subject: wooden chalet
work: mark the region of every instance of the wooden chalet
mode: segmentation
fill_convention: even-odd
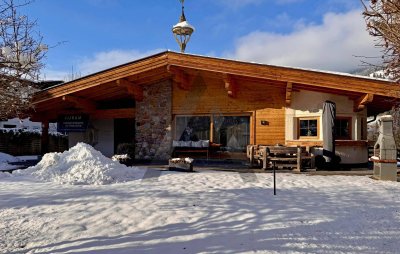
[[[389,110],[400,97],[400,87],[392,82],[364,77],[313,70],[275,66],[171,52],[167,51],[90,75],[76,80],[51,87],[36,94],[34,101],[35,111],[32,119],[43,122],[43,147],[46,151],[46,132],[49,122],[71,120],[84,115],[88,125],[78,130],[69,129],[69,145],[73,146],[76,142],[83,141],[91,144],[107,156],[113,155],[119,143],[134,143],[136,159],[164,160],[170,158],[174,147],[182,146],[196,154],[196,148],[207,148],[207,154],[199,154],[206,149],[198,149],[198,156],[209,156],[213,158],[245,158],[246,145],[252,144],[301,146],[321,146],[323,138],[321,126],[322,104],[327,100],[335,102],[337,106],[337,152],[341,154],[343,163],[362,163],[367,161],[367,117]]]

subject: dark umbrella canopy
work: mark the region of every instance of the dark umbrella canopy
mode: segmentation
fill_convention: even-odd
[[[336,108],[336,104],[333,102],[329,101],[325,101],[323,105],[322,123],[323,131],[323,154],[327,163],[331,162],[334,157],[335,153],[335,130]]]

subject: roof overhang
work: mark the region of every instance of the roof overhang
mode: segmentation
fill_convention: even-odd
[[[51,110],[55,106],[65,99],[65,96],[75,95],[80,98],[86,97],[98,100],[108,97],[120,98],[127,94],[136,95],[141,91],[133,91],[133,88],[137,90],[141,86],[164,79],[185,77],[176,73],[188,75],[200,72],[212,73],[215,77],[223,79],[229,85],[233,79],[252,79],[261,82],[275,82],[286,85],[290,83],[290,89],[301,89],[330,92],[347,95],[355,101],[355,108],[362,110],[367,106],[370,115],[382,112],[391,108],[400,97],[400,86],[394,82],[366,77],[304,69],[269,65],[246,62],[166,51],[157,54],[115,67],[46,89],[36,94],[33,103],[39,111]],[[102,91],[98,94],[93,94],[94,89]],[[129,84],[133,84],[131,90]]]

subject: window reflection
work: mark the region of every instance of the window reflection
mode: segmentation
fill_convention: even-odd
[[[299,136],[302,137],[317,137],[318,135],[318,123],[317,119],[300,119],[299,122]]]
[[[176,116],[176,127],[175,136],[177,140],[183,141],[187,141],[210,140],[210,116]]]
[[[221,144],[221,149],[224,149],[228,151],[238,151],[242,152],[245,151],[250,139],[250,116],[214,116],[214,142]]]

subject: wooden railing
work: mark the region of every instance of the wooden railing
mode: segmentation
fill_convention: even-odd
[[[250,167],[257,165],[265,169],[269,168],[272,161],[275,167],[280,167],[296,169],[296,171],[301,171],[304,161],[308,160],[308,162],[311,158],[308,154],[305,147],[301,147],[299,146],[295,147],[277,146],[249,145],[247,148],[247,156],[250,163]]]

